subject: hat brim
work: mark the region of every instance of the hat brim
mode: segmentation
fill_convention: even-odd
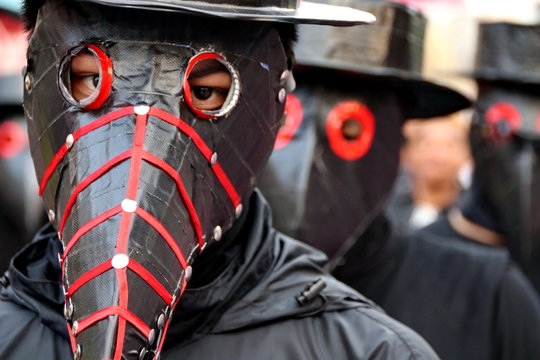
[[[309,67],[317,68],[324,71],[325,70],[345,72],[350,75],[355,76],[367,77],[376,80],[393,82],[391,86],[397,88],[404,101],[406,106],[405,115],[408,120],[413,118],[424,119],[448,115],[453,113],[470,107],[472,103],[468,98],[457,91],[437,83],[429,79],[424,78],[419,74],[394,68],[388,68],[372,66],[350,66],[350,64],[338,64],[330,62],[322,64],[306,59],[300,59],[297,68],[301,71],[309,71]]]
[[[116,0],[85,0],[95,3],[109,6],[137,8],[152,10],[187,12],[202,15],[240,20],[249,20],[303,24],[315,24],[339,26],[348,26],[374,23],[376,19],[374,15],[368,12],[346,7],[302,1],[297,9],[288,9],[276,7],[265,7],[243,6],[224,4],[214,4],[198,1],[147,0],[124,0],[120,2]]]
[[[412,119],[427,119],[441,116],[445,116],[470,107],[472,103],[467,97],[452,89],[424,79],[412,79],[404,79],[404,95],[408,95],[410,107],[408,113],[407,118]]]
[[[468,73],[467,76],[469,76],[476,80],[483,81],[495,82],[514,83],[524,85],[540,86],[540,78],[537,74],[531,73],[526,76],[519,74],[514,73],[506,72],[502,69],[486,69],[482,70],[477,70],[472,73]]]

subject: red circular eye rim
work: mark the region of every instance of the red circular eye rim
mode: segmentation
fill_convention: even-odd
[[[239,91],[239,85],[238,76],[232,65],[229,64],[224,57],[219,54],[210,52],[205,52],[197,55],[190,59],[188,63],[182,84],[183,93],[185,101],[190,109],[199,117],[203,119],[215,119],[223,116],[229,113],[236,104],[238,95],[227,105],[224,104],[220,110],[213,110],[214,114],[197,108],[192,104],[192,99],[191,88],[188,81],[192,70],[198,62],[205,60],[215,59],[220,61],[229,71],[232,79],[231,88],[229,91]]]
[[[365,156],[371,147],[375,136],[375,117],[368,107],[357,101],[344,101],[336,106],[328,113],[326,127],[326,132],[330,147],[335,154],[344,160],[351,161],[357,160]],[[356,140],[348,140],[343,136],[342,127],[346,120],[352,120],[358,122],[361,128],[361,133]]]
[[[293,138],[303,121],[303,107],[301,102],[298,97],[292,94],[288,94],[285,105],[285,122],[279,131],[276,140],[274,147],[274,150],[278,150],[283,148],[287,146]]]
[[[98,92],[98,96],[90,103],[83,108],[86,109],[96,109],[100,107],[106,100],[109,96],[111,91],[112,86],[113,72],[112,63],[112,59],[108,57],[102,49],[95,45],[90,44],[86,47],[96,55],[99,61],[100,69],[100,84]]]
[[[501,120],[505,120],[508,124],[513,134],[521,128],[521,118],[519,110],[512,104],[508,102],[501,101],[496,103],[490,107],[488,109],[485,113],[484,116],[486,123],[494,127],[498,125]]]
[[[71,104],[84,109],[97,109],[106,101],[110,94],[112,86],[113,76],[113,66],[112,61],[99,46],[92,44],[84,44],[76,47],[69,51],[68,55],[62,60],[59,69],[58,79],[61,93],[65,100]],[[71,70],[69,69],[72,59],[79,54],[86,49],[95,56],[99,63],[99,79],[98,88],[88,97],[79,101],[72,96],[71,89],[68,89],[63,79],[63,73]]]

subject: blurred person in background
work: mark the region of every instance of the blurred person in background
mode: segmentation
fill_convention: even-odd
[[[38,186],[35,177],[30,153],[22,104],[23,96],[23,85],[22,70],[27,61],[25,55],[27,42],[23,24],[17,13],[19,4],[15,1],[1,1],[0,6],[0,164],[0,248],[0,273],[7,269],[11,256],[25,244],[30,241],[38,228],[46,222],[45,214],[38,193]]]
[[[391,220],[395,221],[397,226],[405,230],[418,228],[428,225],[436,220],[439,215],[445,216],[447,211],[456,201],[469,184],[470,169],[471,165],[468,143],[468,125],[461,112],[447,117],[434,118],[429,121],[417,120],[408,120],[403,127],[405,142],[401,151],[401,165],[403,172],[396,183],[394,191],[389,201],[387,211]]]
[[[520,264],[539,292],[540,290],[540,69],[540,26],[509,23],[485,23],[480,25],[476,68],[473,74],[478,83],[479,90],[470,136],[470,144],[475,164],[471,188],[458,207],[449,211],[448,219],[443,219],[425,228],[428,232],[454,238],[496,246],[507,246],[514,260]]]
[[[452,241],[443,241],[433,236],[405,236],[396,232],[383,213],[383,208],[398,172],[402,125],[407,118],[432,118],[449,114],[469,106],[469,102],[460,94],[420,78],[425,20],[421,13],[402,5],[379,1],[359,2],[355,0],[346,4],[368,10],[377,16],[378,22],[370,27],[336,30],[300,26],[296,71],[297,91],[288,99],[285,122],[280,131],[274,152],[260,182],[261,188],[271,204],[277,228],[325,251],[332,258],[328,266],[338,278],[376,302],[390,315],[419,332],[444,360],[490,360],[495,359],[528,360],[540,357],[540,305],[531,284],[511,262],[508,251]]]

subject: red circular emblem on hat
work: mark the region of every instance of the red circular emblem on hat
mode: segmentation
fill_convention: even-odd
[[[274,147],[274,150],[277,150],[287,146],[294,136],[297,131],[303,120],[303,108],[300,100],[296,96],[292,94],[288,94],[285,106],[285,122],[281,127],[278,133]]]
[[[21,125],[14,121],[5,121],[0,124],[0,158],[6,159],[15,157],[21,153],[25,148],[28,142],[25,130],[23,128]]]
[[[330,148],[336,155],[345,160],[352,161],[360,159],[368,152],[372,145],[375,133],[375,117],[368,107],[361,103],[356,101],[346,101],[339,104],[332,109],[327,117],[326,130]]]

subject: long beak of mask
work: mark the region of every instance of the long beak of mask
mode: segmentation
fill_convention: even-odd
[[[160,353],[171,316],[191,276],[191,265],[198,254],[222,236],[242,211],[242,201],[252,192],[255,176],[271,151],[276,129],[284,107],[277,94],[283,89],[282,73],[286,70],[286,62],[278,35],[272,27],[258,24],[232,27],[224,20],[193,19],[189,16],[111,9],[102,15],[99,7],[59,9],[48,3],[42,8],[29,50],[30,65],[26,75],[25,102],[34,161],[44,201],[64,247],[60,257],[65,298],[65,314],[75,359],[153,359]],[[196,101],[208,99],[199,80],[209,72],[227,75],[228,84],[218,105],[209,108]],[[97,70],[91,76],[78,74],[77,63],[82,53],[85,59],[94,59]],[[190,28],[197,37],[189,41],[176,38]],[[81,97],[76,84],[90,86],[91,93]],[[84,40],[96,34],[103,36],[107,43]],[[215,43],[211,52],[205,49],[208,39]],[[143,28],[131,29],[131,24],[144,24]],[[240,79],[256,79],[240,83]]]
[[[188,260],[204,246],[201,223],[185,185],[175,166],[146,150],[145,144],[149,139],[148,132],[157,139],[167,139],[167,127],[160,123],[182,125],[182,120],[154,107],[142,105],[125,107],[98,119],[81,128],[56,155],[48,170],[55,171],[68,154],[78,161],[96,164],[97,169],[73,185],[71,194],[61,191],[59,197],[69,197],[59,219],[59,234],[65,247],[61,258],[66,299],[65,315],[74,321],[70,324],[72,335],[91,353],[97,353],[109,347],[120,353],[124,347],[132,348],[133,344],[124,345],[120,342],[154,345],[166,323],[191,274]],[[119,154],[111,158],[102,156],[94,146],[101,139],[97,125],[114,122],[120,126],[132,129],[131,147],[127,138],[122,141],[127,148],[118,148],[118,139],[110,138],[100,144],[107,149],[118,149]],[[114,348],[95,339],[116,339]],[[201,156],[209,155],[208,164],[211,169],[209,149],[202,144]],[[239,205],[238,194],[232,192],[231,204]],[[104,358],[118,358],[112,353],[103,353]],[[222,176],[223,181],[228,182],[227,176]],[[94,151],[83,150],[86,146]]]
[[[523,139],[519,139],[517,135],[511,143],[492,144],[483,139],[478,142],[473,141],[477,169],[475,175],[476,180],[484,193],[489,199],[499,217],[500,225],[500,230],[507,238],[507,245],[513,257],[521,266],[526,273],[537,272],[537,263],[540,250],[537,238],[540,233],[540,227],[537,220],[540,213],[539,200],[540,173],[538,163],[540,153],[538,143]],[[479,132],[473,126],[473,133]],[[480,146],[474,146],[479,142]]]

